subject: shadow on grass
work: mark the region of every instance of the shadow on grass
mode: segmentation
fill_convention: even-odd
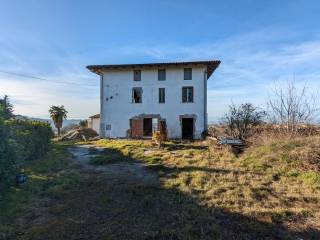
[[[161,164],[154,164],[147,167],[155,171],[160,171],[163,173],[168,174],[185,172],[189,172],[200,171],[210,173],[223,173],[227,174],[232,173],[236,175],[248,173],[248,172],[243,171],[239,170],[226,169],[218,168],[211,168],[190,166],[178,167],[171,167],[165,166]],[[250,172],[251,174],[260,175],[262,174]]]
[[[115,171],[113,176],[106,180],[93,174],[86,176],[86,181],[73,189],[62,199],[52,206],[51,213],[55,218],[41,225],[32,226],[25,235],[36,239],[143,239],[147,240],[208,239],[295,239],[299,237],[305,239],[319,239],[320,233],[319,229],[309,229],[305,231],[293,231],[284,227],[281,222],[275,223],[266,223],[237,213],[233,213],[223,208],[217,207],[211,208],[199,204],[199,200],[174,188],[167,188],[161,185],[157,186],[149,185],[143,182],[130,182]],[[155,171],[178,171],[182,169],[170,169],[157,165],[157,168],[151,166],[146,168]],[[113,158],[129,159],[119,151],[112,149]],[[208,171],[206,168],[186,167],[181,171]],[[226,173],[223,169],[214,169],[210,171]],[[138,159],[130,158],[130,161],[142,162]]]
[[[206,150],[208,148],[207,146],[195,145],[188,142],[183,143],[181,142],[175,141],[173,142],[168,142],[164,143],[164,148],[169,151],[182,150]]]

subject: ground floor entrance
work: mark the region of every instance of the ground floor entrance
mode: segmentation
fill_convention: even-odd
[[[142,114],[144,115],[134,117],[134,118],[130,119],[130,126],[129,137],[138,139],[145,138],[151,138],[154,132],[160,131],[163,136],[168,136],[166,119],[161,118],[161,116],[156,114]],[[195,117],[191,115],[180,115],[176,121],[177,125],[173,132],[176,134],[173,138],[187,139],[191,140],[195,139]]]
[[[130,137],[135,138],[148,138],[152,137],[153,132],[159,130],[159,126],[162,124],[158,125],[164,120],[160,118],[160,115],[150,114],[147,115],[143,114],[145,115],[135,117],[131,119],[130,120]]]
[[[192,118],[182,118],[181,122],[182,136],[183,139],[193,139],[194,137],[194,119]]]
[[[143,136],[146,137],[151,137],[152,135],[153,130],[152,127],[152,118],[143,118]]]

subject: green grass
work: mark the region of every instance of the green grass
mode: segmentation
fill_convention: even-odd
[[[101,153],[91,148],[89,153],[98,154],[89,161],[93,166],[106,165],[106,175],[86,170],[82,172],[71,164],[71,156],[65,149],[71,145],[61,143],[55,145],[46,158],[31,162],[25,170],[29,177],[27,184],[11,188],[0,204],[0,239],[5,237],[14,239],[23,229],[21,222],[27,220],[28,232],[17,239],[56,239],[77,236],[85,237],[98,236],[102,239],[141,239],[142,234],[147,239],[294,239],[298,237],[309,240],[319,234],[320,224],[320,178],[316,163],[320,150],[320,138],[312,137],[301,139],[282,140],[249,147],[244,153],[237,157],[225,148],[209,146],[207,142],[184,143],[169,141],[160,149],[152,146],[151,141],[129,140],[101,140],[91,143],[93,147],[99,146],[107,149]],[[147,186],[140,182],[122,181],[127,177],[117,175],[114,163],[123,163],[122,167],[128,162],[141,162],[151,172],[159,177],[159,186]],[[50,206],[49,213],[54,216],[49,223],[32,224],[35,212],[41,210],[43,205]],[[133,174],[125,169],[124,174]]]
[[[103,154],[99,154],[95,156],[90,159],[90,164],[95,165],[104,165],[118,163],[122,162],[126,162],[130,160],[130,157],[128,156],[121,156],[121,154],[119,154],[119,151],[114,149],[108,149],[104,150]]]
[[[79,173],[71,167],[71,155],[65,150],[68,145],[60,144],[55,144],[44,158],[30,162],[24,171],[28,178],[27,182],[19,186],[11,187],[0,201],[0,239],[4,238],[4,239],[12,237],[19,231],[18,224],[19,219],[31,214],[33,214],[33,209],[39,204],[46,201],[47,199],[62,198],[69,189],[78,185],[80,180]]]

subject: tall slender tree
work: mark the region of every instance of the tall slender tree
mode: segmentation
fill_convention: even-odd
[[[9,99],[7,95],[5,95],[3,99],[0,99],[0,105],[1,113],[0,111],[1,116],[0,117],[1,117],[6,120],[12,118],[13,116],[13,107],[11,103],[10,105]]]
[[[55,127],[56,127],[58,132],[58,136],[60,136],[60,129],[61,129],[63,124],[63,120],[67,118],[67,113],[68,113],[66,109],[65,109],[63,105],[59,106],[51,106],[49,110],[50,116],[54,123]]]

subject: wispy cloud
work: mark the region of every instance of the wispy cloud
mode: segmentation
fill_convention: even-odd
[[[4,70],[34,74],[49,80],[45,81],[18,78],[0,74],[0,94],[10,94],[15,101],[17,112],[28,115],[46,117],[48,106],[52,104],[65,104],[70,110],[70,116],[83,118],[99,109],[98,93],[99,94],[97,77],[91,74],[84,68],[87,63],[108,63],[130,61],[170,61],[208,59],[219,59],[223,62],[208,82],[208,111],[210,120],[219,119],[224,113],[230,103],[252,102],[263,107],[274,81],[286,81],[294,78],[298,82],[307,82],[311,89],[319,89],[320,71],[319,65],[320,59],[320,37],[302,41],[297,40],[292,32],[286,32],[282,30],[265,29],[260,31],[228,37],[224,39],[196,44],[186,45],[167,43],[146,43],[105,47],[92,52],[89,50],[85,53],[80,54],[59,49],[59,55],[56,50],[56,46],[48,46],[32,38],[24,43],[30,48],[26,52],[33,52],[32,57],[25,53],[21,55],[21,43],[0,37],[0,70]]]
[[[3,36],[0,40],[0,96],[7,94],[11,99],[14,105],[15,112],[24,115],[39,117],[48,117],[48,110],[49,106],[54,104],[65,105],[69,112],[70,117],[75,118],[84,118],[99,111],[99,83],[96,77],[85,69],[85,60],[76,55],[65,52],[61,55],[56,53],[56,49],[47,46],[35,39],[31,43],[27,37],[24,43],[29,45],[26,51],[24,47],[21,49],[20,42],[11,41],[11,39],[5,39]],[[5,73],[5,72],[14,73],[29,76],[35,76],[42,79],[29,78]],[[29,54],[24,51],[31,52]]]
[[[266,29],[260,31],[231,37],[214,43],[205,43],[193,45],[149,45],[147,44],[122,48],[122,54],[140,56],[138,55],[148,56],[157,61],[193,60],[202,59],[221,59],[222,63],[208,84],[208,106],[209,118],[213,120],[218,118],[223,115],[228,105],[232,101],[236,103],[247,102],[252,102],[257,104],[263,106],[267,99],[274,82],[292,80],[294,79],[297,83],[307,82],[311,89],[319,89],[320,71],[319,65],[320,59],[320,38],[304,41],[289,41],[294,37],[291,32],[277,31],[273,29]]]

